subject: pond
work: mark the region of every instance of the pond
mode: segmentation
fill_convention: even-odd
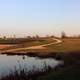
[[[58,61],[52,58],[43,58],[43,59],[36,57],[22,56],[17,55],[13,56],[9,55],[10,56],[6,55],[0,55],[0,75],[4,74],[5,75],[9,73],[7,72],[11,72],[10,71],[15,69],[15,68],[19,69],[20,68],[25,68],[28,70],[26,71],[34,70],[32,69],[37,70],[43,69],[45,65],[48,66],[52,67],[53,68],[60,64],[61,62],[62,61]]]

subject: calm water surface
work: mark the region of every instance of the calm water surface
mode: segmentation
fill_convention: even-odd
[[[26,57],[16,55],[14,56],[0,55],[0,75],[4,74],[8,74],[9,71],[10,73],[10,71],[15,69],[15,68],[19,69],[21,66],[21,68],[25,68],[29,71],[34,69],[35,70],[43,69],[45,65],[45,64],[51,66],[53,68],[62,62],[60,61],[58,61],[54,59],[50,58],[41,59],[36,57],[32,57],[24,56]]]

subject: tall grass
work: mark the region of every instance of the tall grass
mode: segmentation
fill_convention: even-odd
[[[48,67],[44,61],[44,67],[41,69],[38,68],[36,71],[35,68],[37,67],[33,66],[33,69],[29,71],[28,70],[27,68],[22,68],[20,64],[19,67],[19,68],[18,70],[15,66],[14,71],[12,70],[9,72],[10,73],[4,76],[4,73],[1,77],[0,80],[38,80],[36,79],[40,76],[42,76],[52,70],[53,68],[49,66]]]

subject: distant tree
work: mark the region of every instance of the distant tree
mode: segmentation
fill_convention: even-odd
[[[45,36],[48,38],[51,36],[47,35]]]
[[[32,39],[35,39],[35,36],[32,36]]]
[[[80,38],[80,35],[78,35],[78,38]]]
[[[39,35],[36,35],[37,40],[39,37]]]
[[[39,36],[39,35],[36,35],[35,37],[38,42],[40,37]]]
[[[2,39],[1,34],[0,35],[0,39]]]
[[[64,31],[62,31],[61,36],[61,38],[66,38],[66,35]]]
[[[6,36],[3,36],[3,39],[7,39]]]
[[[27,36],[28,39],[31,39],[31,36]]]
[[[16,38],[16,35],[13,35],[13,38]]]
[[[56,36],[52,35],[49,37],[53,38]]]

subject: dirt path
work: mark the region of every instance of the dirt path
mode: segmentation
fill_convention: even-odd
[[[34,46],[29,47],[21,48],[12,49],[3,51],[0,53],[8,52],[12,52],[22,50],[35,49],[46,49],[46,46],[58,44],[62,42],[61,40],[53,38],[53,40],[57,41],[52,43],[42,45]]]

